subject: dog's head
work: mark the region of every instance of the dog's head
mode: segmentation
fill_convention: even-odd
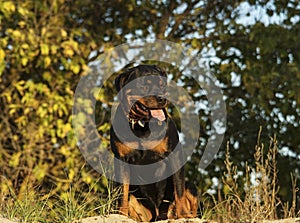
[[[139,66],[131,68],[122,73],[116,78],[115,83],[117,90],[119,93],[119,99],[121,100],[121,104],[126,114],[131,122],[138,122],[141,126],[143,121],[148,121],[152,118],[158,119],[159,121],[163,121],[167,118],[165,108],[167,104],[166,94],[167,78],[166,72],[157,66],[153,65],[139,65]]]

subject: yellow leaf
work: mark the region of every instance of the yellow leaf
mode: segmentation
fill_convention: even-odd
[[[57,138],[56,137],[52,137],[51,140],[52,143],[55,144],[57,143]]]
[[[68,37],[67,36],[67,32],[63,29],[59,30],[61,31],[61,36],[64,38]]]
[[[20,31],[18,30],[14,30],[12,33],[12,35],[16,38],[20,38],[22,35]]]
[[[50,50],[51,48],[51,54],[56,54],[59,48],[57,45],[51,45]]]
[[[74,55],[74,51],[69,47],[66,47],[63,52],[65,56],[70,57],[72,57]]]
[[[11,93],[6,92],[1,95],[5,96],[6,99],[9,104],[11,103],[12,99],[12,98],[10,94]]]
[[[74,74],[78,74],[80,70],[80,65],[76,64],[72,64],[70,68]]]
[[[47,68],[51,63],[51,58],[48,56],[44,58],[44,67]]]
[[[66,123],[63,128],[63,135],[65,136],[68,132],[72,130],[71,124],[70,123]]]
[[[29,45],[26,43],[24,43],[21,45],[22,49],[26,50],[29,49]]]
[[[19,23],[18,21],[18,25],[21,27],[19,28],[25,28],[26,24],[26,22],[25,21],[21,21]]]
[[[192,39],[191,44],[193,48],[198,48],[200,44],[199,41],[200,43],[200,41],[196,39]]]
[[[5,51],[2,49],[0,49],[0,63],[4,62],[5,56]]]
[[[17,9],[20,14],[25,17],[26,16],[29,14],[29,11],[25,8],[19,5],[18,4],[18,9]]]
[[[44,26],[41,30],[41,35],[44,36],[47,32],[47,30]]]
[[[29,44],[36,45],[37,40],[38,42],[37,38],[38,39],[33,29],[29,29],[29,32],[27,32],[27,39],[29,43]]]
[[[59,106],[58,105],[57,103],[53,105],[53,111],[57,112],[55,111],[57,111]]]
[[[108,131],[110,127],[110,124],[109,123],[105,123],[99,127],[98,130],[101,131]]]
[[[16,109],[14,108],[9,110],[9,115],[14,115],[12,114],[16,113]]]
[[[43,77],[46,81],[50,82],[52,79],[51,73],[47,71],[43,73]]]
[[[22,57],[21,62],[22,66],[26,66],[28,62],[28,58],[26,57]]]
[[[40,181],[44,178],[47,172],[48,166],[47,164],[40,164],[36,166],[35,167],[33,171],[33,173],[37,180]]]
[[[5,63],[3,62],[1,63],[0,64],[0,76],[1,77],[3,72],[5,68]],[[2,79],[0,77],[0,83],[1,83]]]
[[[31,112],[31,108],[28,107],[24,109],[24,115],[26,115],[30,113]]]
[[[41,45],[40,43],[40,48],[42,56],[43,55],[48,55],[49,53],[49,46],[46,44],[42,43]]]
[[[71,153],[68,146],[64,145],[62,147],[61,145],[60,152],[65,156],[70,156],[71,154]]]
[[[21,154],[21,152],[16,152],[18,153],[14,153],[11,158],[9,162],[9,165],[12,167],[17,167],[19,165],[19,161]]]
[[[68,178],[71,180],[73,180],[75,175],[75,171],[73,169],[69,169]]]
[[[88,173],[84,172],[82,174],[82,179],[85,183],[89,183],[88,184],[92,182],[92,178],[91,177]]]
[[[6,47],[8,43],[8,39],[4,38],[0,39],[0,44],[2,47]]]
[[[10,1],[6,1],[8,2],[4,2],[2,6],[3,8],[4,9],[8,12],[10,13],[15,12],[15,8],[16,10],[14,3]]]

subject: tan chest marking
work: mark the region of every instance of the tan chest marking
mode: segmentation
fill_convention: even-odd
[[[159,140],[147,141],[143,141],[142,140],[141,145],[145,150],[149,150],[162,154],[168,151],[168,137],[163,138],[165,139]]]
[[[156,152],[160,154],[163,154],[168,151],[168,137],[166,137],[162,140],[148,140],[150,141],[144,140],[139,143],[137,142],[116,142],[116,146],[118,149],[118,150],[120,157],[124,157],[130,153],[131,152],[138,149],[141,146],[143,150],[150,150],[154,152]]]
[[[131,152],[137,149],[138,149],[139,145],[138,142],[117,142],[115,143],[117,148],[118,148],[118,150],[120,157],[123,157],[127,155]]]

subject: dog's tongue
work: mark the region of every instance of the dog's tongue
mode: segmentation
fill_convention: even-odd
[[[162,109],[158,109],[156,110],[150,110],[151,114],[152,117],[155,118],[156,118],[160,121],[164,121],[166,119],[164,111]]]
[[[151,116],[159,120],[160,121],[164,121],[166,118],[164,113],[162,109],[157,109],[159,110],[150,110]]]

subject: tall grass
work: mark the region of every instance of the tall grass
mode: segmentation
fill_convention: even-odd
[[[71,222],[77,219],[81,219],[85,217],[100,215],[104,215],[115,212],[116,208],[115,205],[120,193],[119,187],[114,187],[112,182],[107,180],[106,176],[102,176],[89,186],[86,192],[84,189],[81,180],[75,179],[67,185],[68,189],[67,192],[60,193],[53,191],[47,194],[37,194],[38,188],[30,188],[30,187],[23,189],[22,194],[17,194],[13,187],[7,184],[9,191],[5,196],[0,196],[0,215],[9,219],[16,219],[18,222],[31,223],[37,222],[42,223],[47,222],[56,223]],[[95,189],[100,181],[105,181],[106,189],[101,194]],[[5,184],[5,178],[1,182]]]
[[[217,198],[211,196],[215,206],[209,211],[210,217],[220,222],[261,222],[264,220],[271,220],[278,219],[278,213],[282,213],[283,218],[298,217],[300,216],[300,212],[296,213],[296,194],[297,190],[296,185],[296,179],[292,177],[292,183],[291,187],[293,192],[293,200],[290,207],[289,203],[283,203],[279,198],[278,194],[279,188],[277,182],[278,181],[277,174],[278,172],[276,158],[278,152],[276,135],[270,139],[269,147],[265,154],[265,148],[260,139],[261,129],[260,130],[254,155],[254,167],[250,167],[246,162],[243,174],[239,174],[236,165],[234,165],[230,158],[230,152],[229,143],[227,146],[225,161],[226,171],[223,175],[222,181],[223,185],[223,193],[219,190]]]

